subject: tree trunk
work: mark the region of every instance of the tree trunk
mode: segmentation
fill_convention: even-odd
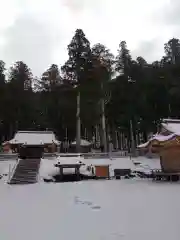
[[[81,152],[81,126],[80,111],[80,93],[78,90],[77,97],[77,109],[76,122],[77,126],[76,124],[76,152],[79,153]]]

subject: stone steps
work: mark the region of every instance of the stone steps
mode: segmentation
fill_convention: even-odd
[[[11,184],[21,184],[36,183],[37,181],[37,176],[38,176],[41,159],[20,159],[12,176],[8,183]]]

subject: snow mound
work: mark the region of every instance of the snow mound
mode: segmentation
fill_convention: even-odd
[[[48,178],[58,174],[59,173],[59,169],[53,165],[57,162],[57,160],[53,160],[43,159],[42,158],[40,167],[39,172],[39,177],[42,178]]]
[[[62,164],[75,164],[80,162],[84,162],[84,158],[80,156],[74,157],[64,157],[61,156],[57,157],[57,162],[60,162]]]

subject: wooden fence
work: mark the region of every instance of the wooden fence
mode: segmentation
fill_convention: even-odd
[[[101,152],[95,152],[85,153],[79,154],[82,156],[86,159],[91,158],[109,158],[121,158],[126,157],[131,155],[126,151],[119,151],[117,152],[109,152],[105,153]],[[16,153],[9,154],[5,153],[0,153],[0,161],[13,160],[17,160],[18,156],[18,154]],[[44,153],[43,156],[45,158],[51,158],[57,157],[64,154],[62,153]],[[69,158],[72,154],[72,153],[70,154],[67,153],[68,156],[69,154]],[[75,154],[76,156],[76,153]]]

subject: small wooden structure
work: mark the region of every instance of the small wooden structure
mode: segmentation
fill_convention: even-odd
[[[180,119],[171,119],[167,118],[169,119],[162,119],[162,120],[159,127],[158,125],[158,132],[150,137],[148,141],[145,143],[141,144],[138,146],[138,150],[142,155],[146,155],[150,157],[157,156],[156,153],[158,153],[158,149],[151,146],[154,142],[156,140],[160,142],[169,141],[169,138],[170,140],[172,136],[176,136],[176,137],[180,136]]]
[[[39,145],[40,146],[34,145],[25,145],[25,144],[21,146],[19,151],[18,158],[23,159],[41,159],[43,155],[43,146]]]
[[[2,144],[2,148],[4,153],[9,153],[11,150],[11,144],[7,141],[3,143]]]
[[[95,168],[95,176],[98,178],[104,178],[107,179],[105,178],[109,179],[110,177],[109,166],[111,165],[96,165],[94,166]]]
[[[151,174],[151,176],[154,180],[158,180],[159,182],[159,180],[172,181],[176,181],[180,180],[180,173],[174,172],[164,172],[160,170],[153,170]]]
[[[175,135],[168,138],[160,138],[162,139],[152,141],[151,146],[151,148],[154,148],[158,153],[160,158],[160,162],[161,168],[163,172],[180,173],[180,137]]]
[[[85,164],[78,163],[72,164],[67,164],[69,163],[65,164],[58,163],[53,166],[60,168],[59,169],[59,174],[60,174],[59,176],[60,180],[63,180],[64,176],[64,171],[62,170],[67,169],[72,169],[76,170],[74,172],[74,174],[76,178],[76,180],[80,180],[80,167]]]
[[[160,161],[162,169],[165,172],[180,172],[180,146],[172,145],[173,146],[164,147],[160,152]]]
[[[180,136],[176,134],[172,134],[170,135],[165,136],[159,135],[157,135],[148,142],[147,148],[158,153],[160,160],[161,170],[159,171],[153,171],[152,173],[152,177],[158,180],[163,179],[169,180],[174,179],[179,179],[180,171]]]
[[[116,179],[121,179],[121,177],[129,177],[131,174],[131,169],[114,169],[114,175]]]

